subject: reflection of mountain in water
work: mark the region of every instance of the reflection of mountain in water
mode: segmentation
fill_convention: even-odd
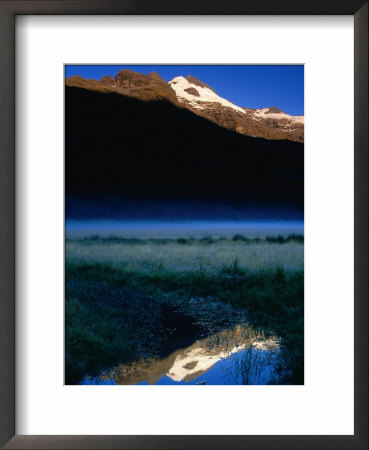
[[[215,385],[226,384],[265,384],[277,382],[279,375],[279,366],[281,366],[281,359],[278,339],[273,336],[266,338],[262,332],[257,332],[246,324],[242,324],[232,329],[217,333],[203,340],[196,342],[188,348],[177,350],[165,358],[148,361],[141,361],[128,365],[119,366],[97,378],[83,380],[83,384],[211,384]]]

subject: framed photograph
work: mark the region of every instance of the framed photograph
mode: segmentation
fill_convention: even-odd
[[[55,1],[0,1],[1,169],[1,371],[0,442],[3,448],[344,448],[368,448],[368,347],[368,45],[368,5],[366,1],[318,2],[231,1],[227,2]]]

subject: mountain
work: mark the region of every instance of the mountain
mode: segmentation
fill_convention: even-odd
[[[155,74],[142,77],[125,73],[121,78],[117,76],[115,80],[106,77],[98,82],[76,78],[67,80],[65,96],[65,148],[66,210],[67,218],[81,214],[97,216],[137,217],[139,209],[145,217],[157,217],[156,201],[168,206],[160,214],[161,219],[175,216],[179,218],[212,217],[223,217],[224,211],[233,211],[234,217],[239,217],[249,208],[286,208],[303,213],[304,184],[304,144],[287,140],[274,140],[250,137],[220,126],[205,118],[195,114],[181,103],[172,87]]]
[[[193,77],[189,75],[185,78],[181,76],[175,78],[169,82],[170,86],[175,90],[178,101],[196,114],[203,116],[223,127],[230,129],[245,135],[270,139],[288,139],[299,142],[303,142],[304,138],[304,116],[291,116],[285,113],[276,107],[272,107],[260,109],[249,109],[237,106],[231,102],[221,97],[209,86]]]
[[[285,113],[276,107],[269,107],[261,109],[251,109],[238,106],[219,96],[210,86],[190,75],[176,77],[167,83],[158,73],[152,72],[148,75],[141,74],[124,68],[115,77],[105,76],[99,81],[91,79],[87,80],[79,76],[68,77],[65,84],[70,87],[77,87],[104,93],[112,92],[146,101],[153,100],[167,100],[176,106],[188,109],[192,112],[213,122],[220,126],[237,132],[244,135],[278,140],[287,139],[298,142],[304,142],[304,116],[292,116]]]

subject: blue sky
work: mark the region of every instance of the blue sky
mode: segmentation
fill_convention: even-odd
[[[156,70],[167,82],[179,75],[185,76],[189,74],[201,80],[210,86],[221,96],[240,106],[251,108],[259,108],[275,106],[287,113],[293,115],[304,115],[304,65],[299,65],[66,65],[66,76],[79,75],[85,78],[92,78],[98,80],[106,75],[114,76],[121,70],[127,68],[137,72],[146,74]]]

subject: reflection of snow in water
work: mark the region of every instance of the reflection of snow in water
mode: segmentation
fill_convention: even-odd
[[[226,385],[251,384],[277,384],[281,376],[281,353],[278,339],[274,337],[265,338],[262,333],[256,332],[245,323],[230,330],[226,330],[197,342],[185,349],[178,350],[165,358],[144,362],[137,362],[129,366],[125,365],[116,368],[97,378],[85,378],[81,384],[183,384],[187,385],[196,384]]]
[[[174,381],[180,381],[200,371],[207,371],[216,363],[222,359],[228,357],[232,353],[239,351],[242,347],[232,349],[230,353],[222,352],[214,356],[206,354],[206,350],[200,347],[191,350],[186,354],[178,355],[173,365],[166,375]]]
[[[238,345],[231,349],[225,350],[221,350],[215,354],[209,355],[205,349],[201,347],[195,348],[186,353],[184,352],[176,357],[174,363],[162,381],[168,378],[175,382],[183,382],[190,383],[196,381],[196,384],[265,384],[273,382],[277,382],[278,375],[277,370],[280,357],[280,351],[276,340],[266,340],[246,344]]]

